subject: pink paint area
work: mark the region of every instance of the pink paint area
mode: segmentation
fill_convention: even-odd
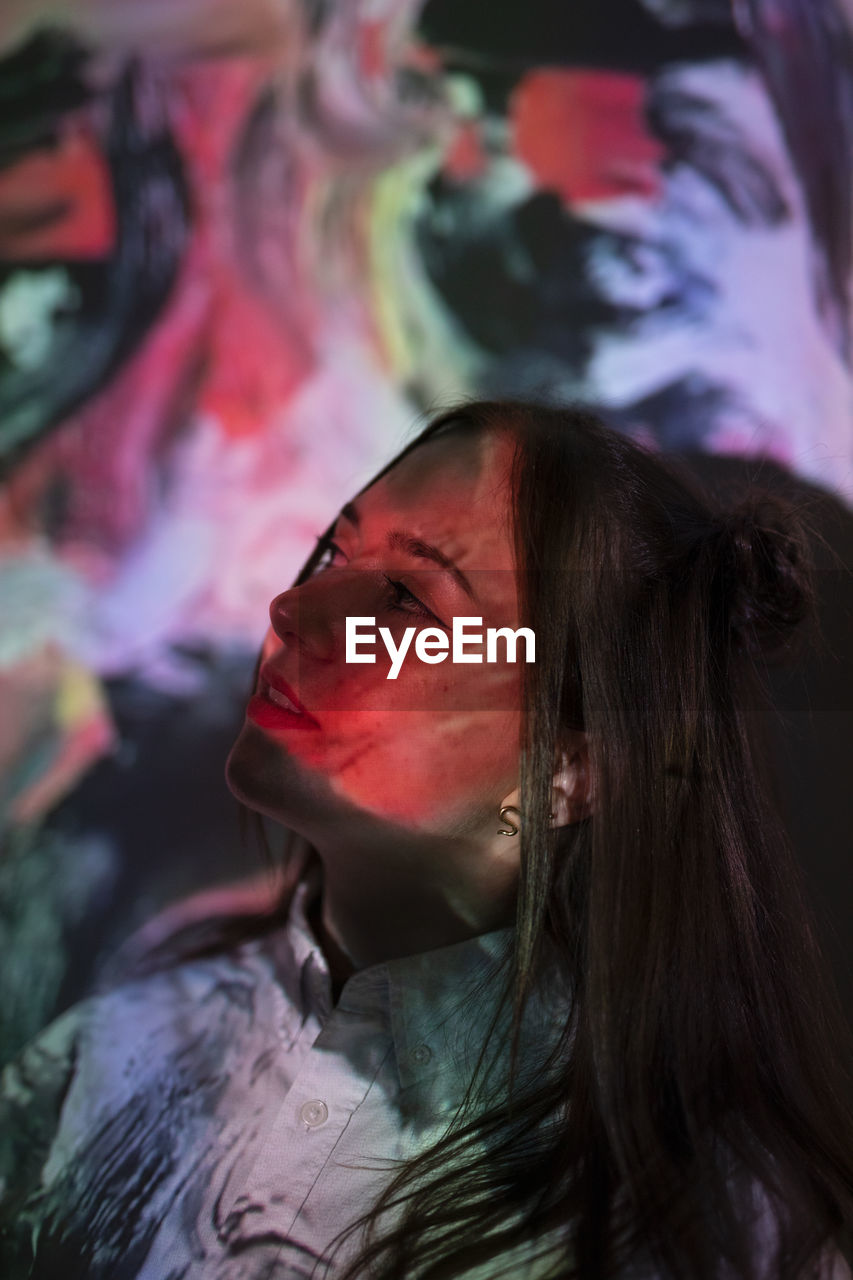
[[[387,74],[387,20],[369,19],[358,24],[356,33],[358,49],[358,64],[362,75],[368,80],[380,79]]]

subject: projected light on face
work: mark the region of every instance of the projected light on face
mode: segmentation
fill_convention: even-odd
[[[519,627],[508,483],[513,444],[505,435],[486,434],[478,438],[453,432],[422,445],[343,509],[322,562],[307,581],[275,597],[270,610],[272,624],[264,643],[257,691],[228,763],[229,785],[249,804],[297,829],[329,805],[330,794],[363,810],[427,831],[455,831],[497,807],[517,780],[521,665],[500,645],[497,662],[428,664],[420,661],[402,662],[396,680],[387,680],[391,659],[385,646],[377,647],[374,665],[345,662],[346,616],[373,616],[398,645],[407,627],[435,627],[451,633],[454,615],[478,615],[484,628]],[[426,556],[425,547],[433,548],[447,563]]]

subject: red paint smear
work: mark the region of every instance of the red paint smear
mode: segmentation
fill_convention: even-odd
[[[357,37],[358,45],[358,65],[361,73],[366,79],[375,80],[381,78],[387,71],[386,40],[387,22],[383,20],[370,20],[359,24]]]
[[[0,257],[8,261],[56,259],[96,259],[108,256],[114,247],[116,232],[116,216],[107,164],[94,139],[74,130],[62,138],[57,148],[38,150],[0,173]]]
[[[485,170],[487,162],[483,148],[479,123],[471,121],[462,123],[457,131],[445,157],[444,170],[450,177],[462,181],[479,176]]]
[[[515,152],[544,187],[556,191],[566,203],[606,199],[627,194],[656,197],[660,192],[659,166],[664,155],[664,147],[648,133],[643,111],[647,82],[641,77],[624,73],[540,68],[525,75],[513,95],[510,108]]]

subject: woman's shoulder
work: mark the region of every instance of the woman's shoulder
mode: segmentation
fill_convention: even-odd
[[[146,1090],[177,1087],[183,1078],[197,1076],[205,1060],[217,1074],[227,1070],[235,1052],[250,1053],[257,1040],[279,1036],[292,1010],[281,979],[282,939],[272,936],[245,940],[215,954],[192,957],[147,973],[115,977],[108,988],[79,1002],[42,1030],[0,1073],[0,1179],[9,1178],[9,1166],[18,1164],[25,1145],[41,1149],[61,1115],[66,1126],[73,1119],[79,1129],[134,1102]]]
[[[147,1135],[192,1134],[194,1143],[206,1142],[228,1120],[222,1109],[240,1104],[240,1083],[279,1046],[297,1015],[279,979],[280,954],[271,938],[250,939],[219,954],[193,958],[142,976],[129,978],[75,1005],[36,1036],[0,1074],[0,1257],[20,1246],[16,1242],[29,1219],[58,1197],[68,1196],[70,1185],[120,1152],[132,1151]]]
[[[132,1080],[174,1054],[185,1054],[190,1043],[225,1041],[244,1025],[280,1027],[282,1011],[292,1003],[298,960],[286,912],[272,913],[269,882],[247,881],[196,894],[165,908],[133,935],[113,960],[99,991],[75,1005],[38,1034],[5,1070],[0,1088],[4,1105],[27,1107],[40,1095],[54,1093],[84,1071],[97,1072],[102,1082]]]
[[[270,1003],[282,1003],[281,948],[278,938],[249,938],[209,954],[190,956],[148,971],[115,976],[108,986],[76,1005],[36,1037],[26,1049],[20,1061],[52,1062],[70,1061],[76,1075],[85,1070],[98,1070],[104,1082],[133,1078],[168,1055],[186,1053],[188,1045],[203,1039],[219,1042],[245,1026],[255,1025]]]
[[[239,948],[243,942],[276,933],[287,923],[293,893],[283,895],[280,887],[264,875],[210,887],[195,892],[163,907],[125,940],[107,968],[106,978],[114,984],[133,977],[173,968],[181,961],[206,956],[221,956]]]

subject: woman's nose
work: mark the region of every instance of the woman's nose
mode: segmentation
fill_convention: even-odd
[[[347,592],[338,572],[335,583],[312,580],[282,592],[271,601],[269,612],[270,620],[274,633],[282,643],[295,645],[303,654],[319,661],[331,661],[335,656],[337,644],[344,634],[346,612],[359,612],[354,608],[347,609]]]
[[[291,645],[303,656],[312,656],[322,661],[331,655],[331,636],[324,636],[324,629],[316,607],[312,608],[310,603],[298,589],[292,588],[275,597],[270,604],[269,613],[272,628],[279,640],[286,645]]]

